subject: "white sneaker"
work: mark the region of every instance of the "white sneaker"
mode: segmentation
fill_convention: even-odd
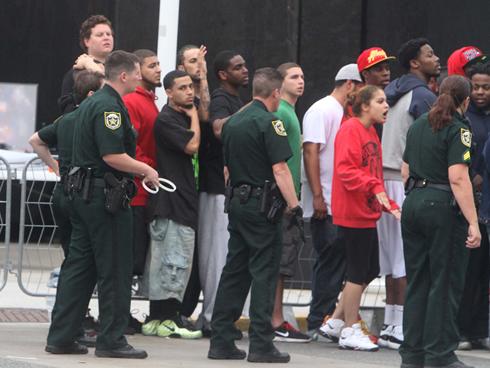
[[[393,326],[393,329],[390,337],[388,341],[388,347],[391,349],[398,350],[401,344],[403,343],[404,339],[403,330],[402,326]]]
[[[343,349],[355,350],[364,351],[375,351],[379,350],[378,345],[372,343],[368,336],[363,333],[359,324],[357,323],[350,327],[346,327],[342,330],[341,335],[339,341],[339,347]]]
[[[319,334],[328,339],[329,339],[334,342],[338,342],[341,334],[342,328],[344,327],[345,323],[343,320],[330,318],[326,320],[325,320],[323,324],[318,330]]]
[[[378,343],[379,347],[388,347],[389,340],[392,334],[392,333],[394,326],[392,325],[388,325],[384,324],[380,332],[379,338],[378,339]]]

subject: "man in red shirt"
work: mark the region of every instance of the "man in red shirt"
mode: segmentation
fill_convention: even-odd
[[[139,58],[141,66],[141,73],[142,79],[140,85],[136,88],[134,92],[128,94],[123,97],[124,102],[128,110],[132,125],[137,133],[136,159],[145,163],[155,168],[155,143],[153,133],[153,129],[154,123],[158,114],[158,109],[155,103],[155,88],[161,86],[161,73],[160,64],[156,54],[152,50],[140,49],[133,53]],[[133,217],[133,229],[134,236],[133,251],[134,255],[133,268],[133,276],[142,276],[144,269],[149,241],[148,227],[145,218],[145,209],[148,198],[148,194],[143,187],[139,178],[135,178],[138,190],[136,195],[131,202]],[[132,325],[139,332],[141,325],[138,323]],[[132,318],[131,322],[136,322]]]

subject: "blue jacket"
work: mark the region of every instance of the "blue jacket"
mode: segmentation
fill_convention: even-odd
[[[479,212],[479,216],[481,220],[486,223],[490,222],[490,140],[487,135],[490,131],[490,110],[485,111],[478,108],[471,103],[466,115],[470,121],[473,137],[472,137],[474,149],[472,153],[472,168],[474,172],[483,176],[482,197]]]

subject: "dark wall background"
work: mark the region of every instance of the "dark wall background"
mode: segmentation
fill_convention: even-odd
[[[76,58],[82,51],[79,45],[79,29],[82,22],[89,16],[95,14],[104,14],[112,21],[115,32],[115,47],[131,51],[139,47],[156,48],[158,27],[159,0],[82,0],[0,0],[0,82],[39,83],[38,96],[37,126],[52,122],[59,114],[56,101],[59,96],[63,75],[73,64]]]
[[[453,0],[328,0],[248,0],[240,1],[218,0],[180,0],[178,47],[190,43],[207,45],[211,87],[217,87],[212,71],[212,60],[218,51],[229,48],[238,49],[246,59],[251,73],[257,68],[265,66],[276,66],[285,61],[297,61],[302,65],[306,78],[306,92],[298,104],[298,112],[301,117],[311,103],[330,92],[336,71],[344,64],[355,61],[361,50],[374,45],[382,46],[389,54],[396,54],[398,47],[411,37],[427,36],[444,65],[448,55],[455,49],[472,43],[490,54],[490,0],[476,0],[465,2]],[[39,83],[37,126],[54,120],[58,114],[57,104],[62,77],[81,51],[78,45],[78,33],[81,22],[91,14],[103,14],[112,20],[116,34],[115,47],[131,51],[137,48],[157,48],[159,0],[0,0],[0,82]],[[251,93],[249,89],[243,92],[243,98],[248,99]],[[394,77],[399,72],[394,63]]]

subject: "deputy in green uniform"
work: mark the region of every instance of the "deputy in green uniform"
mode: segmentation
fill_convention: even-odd
[[[52,201],[53,203],[53,212],[59,232],[61,245],[66,259],[68,253],[72,227],[70,219],[68,198],[65,194],[64,184],[66,184],[66,180],[71,162],[73,142],[73,134],[78,114],[77,110],[61,116],[53,122],[32,135],[29,141],[34,150],[38,155],[61,179],[54,189]],[[78,104],[101,88],[103,81],[103,75],[86,70],[77,74],[74,84],[74,91]],[[54,159],[50,152],[50,148],[56,147],[58,155],[58,160]]]
[[[222,133],[225,169],[225,178],[229,179],[228,199],[232,191],[229,207],[229,239],[227,260],[220,279],[211,326],[212,334],[208,358],[213,359],[245,359],[246,353],[242,350],[238,349],[234,343],[235,332],[234,325],[234,318],[241,314],[248,292],[251,286],[250,323],[249,334],[250,342],[248,360],[254,362],[288,362],[290,358],[288,354],[279,352],[272,343],[273,333],[271,322],[274,294],[278,275],[281,252],[281,227],[282,207],[278,212],[275,219],[267,218],[268,209],[261,208],[261,204],[268,195],[268,183],[275,183],[296,220],[300,220],[302,216],[291,175],[285,160],[292,156],[283,123],[270,112],[276,111],[280,100],[281,75],[273,68],[263,68],[256,71],[253,82],[253,102],[246,108],[232,117],[224,126]]]
[[[454,352],[459,343],[457,316],[464,283],[469,248],[479,247],[481,238],[468,169],[470,161],[471,133],[464,115],[469,103],[470,87],[469,82],[461,76],[450,76],[443,81],[440,87],[440,94],[429,113],[421,116],[409,129],[403,159],[402,174],[407,181],[406,188],[408,194],[404,202],[402,212],[402,232],[408,284],[407,288],[403,323],[404,341],[400,349],[402,368],[442,367],[459,368],[469,367],[458,360]]]
[[[98,288],[100,330],[96,343],[95,355],[101,357],[130,358],[146,358],[146,352],[129,345],[123,335],[128,323],[131,289],[132,263],[132,217],[130,208],[121,201],[115,203],[114,198],[124,198],[116,195],[117,189],[127,197],[131,194],[125,191],[131,187],[130,179],[132,174],[143,175],[150,185],[158,185],[158,173],[149,166],[132,158],[135,152],[135,135],[121,96],[133,91],[141,79],[139,62],[136,56],[123,51],[115,51],[108,56],[105,66],[106,82],[104,87],[82,103],[78,110],[78,120],[74,130],[72,165],[68,178],[71,188],[72,199],[70,206],[73,227],[69,253],[62,266],[47,344],[45,351],[55,354],[86,354],[88,349],[74,341],[96,283]],[[113,173],[111,181],[105,173]]]

